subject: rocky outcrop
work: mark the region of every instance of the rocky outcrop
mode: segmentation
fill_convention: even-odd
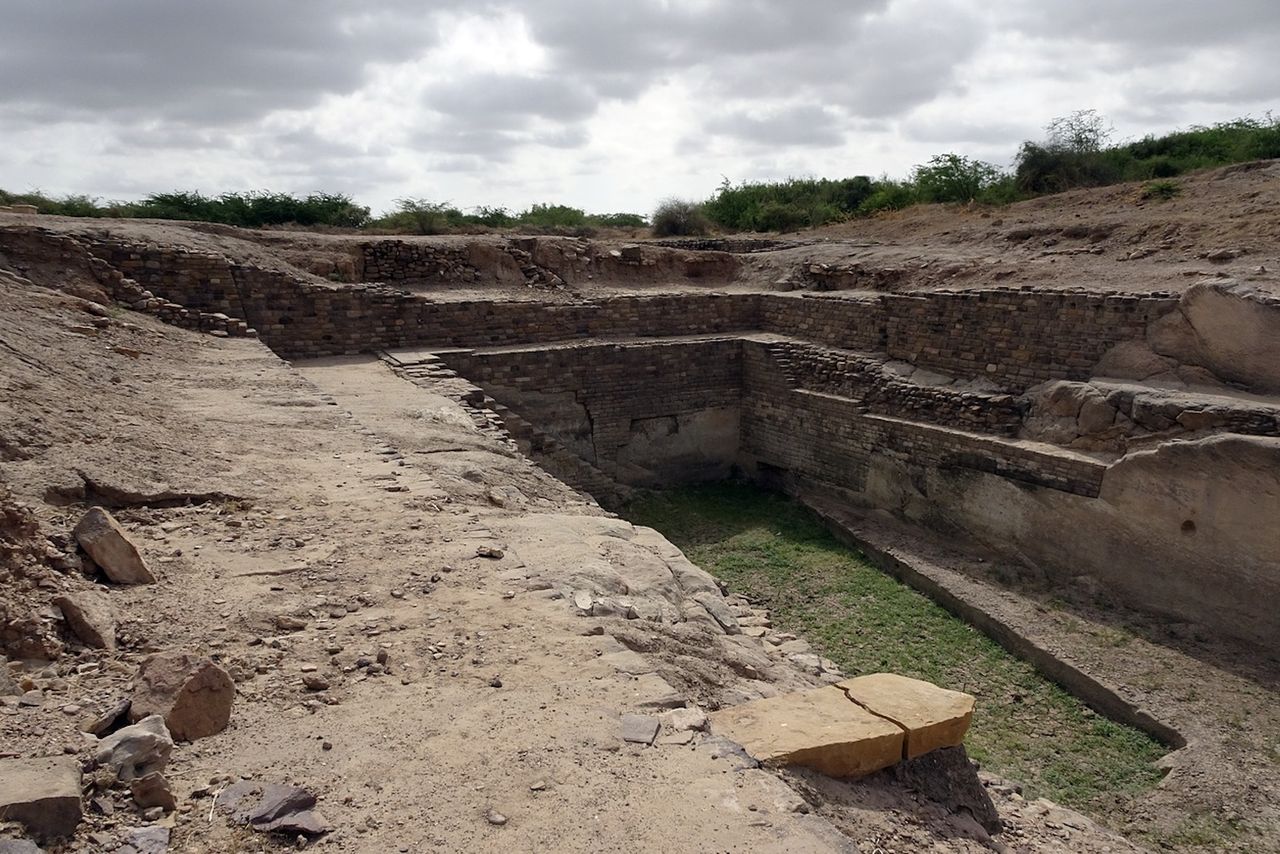
[[[1147,337],[1154,352],[1182,363],[1202,366],[1222,378],[1260,392],[1280,392],[1280,322],[1280,298],[1235,280],[1210,280],[1197,282],[1182,295],[1177,310],[1152,323]]]

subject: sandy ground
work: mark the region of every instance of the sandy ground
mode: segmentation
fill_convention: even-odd
[[[658,535],[611,518],[478,431],[455,404],[404,383],[372,359],[341,360],[290,367],[253,341],[206,338],[124,312],[91,335],[70,331],[87,320],[79,302],[47,290],[6,286],[0,317],[5,393],[0,423],[12,442],[0,469],[8,489],[36,511],[47,532],[67,532],[83,509],[68,497],[87,481],[142,494],[162,491],[222,493],[223,499],[188,507],[119,507],[115,510],[160,576],[158,585],[108,590],[119,621],[120,650],[113,654],[69,648],[52,667],[31,673],[44,705],[0,709],[0,741],[17,756],[90,752],[75,724],[126,694],[137,662],[150,651],[184,647],[215,656],[237,680],[237,702],[226,732],[177,749],[168,771],[181,806],[168,822],[176,851],[261,850],[290,843],[248,837],[211,813],[208,793],[229,775],[304,785],[320,795],[320,810],[337,829],[314,844],[332,851],[962,851],[1130,851],[1133,847],[1079,816],[992,788],[1010,830],[991,843],[980,829],[880,777],[855,785],[784,779],[716,756],[712,741],[644,748],[621,743],[618,716],[677,698],[706,708],[812,684],[813,679],[699,623],[670,624],[578,617],[560,592],[590,584],[659,608],[681,604],[667,567],[678,553]],[[112,851],[125,830],[142,820],[118,792],[113,816],[90,815],[70,851]],[[37,606],[54,591],[94,586],[78,576],[49,573],[33,588],[20,583],[6,592],[9,604]],[[358,658],[386,652],[387,673],[353,668]],[[325,677],[330,689],[309,692],[300,680],[305,671]],[[301,630],[276,629],[281,614],[304,620]],[[477,546],[502,548],[502,559],[477,557]],[[144,351],[137,359],[112,350],[122,345]]]

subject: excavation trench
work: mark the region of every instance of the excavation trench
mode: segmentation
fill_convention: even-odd
[[[800,635],[850,673],[892,671],[972,693],[980,697],[971,749],[986,766],[1060,802],[1097,812],[1114,798],[1133,796],[1157,783],[1163,772],[1153,764],[1166,750],[1185,743],[1177,731],[1124,701],[1118,694],[985,605],[983,596],[959,582],[945,584],[859,539],[851,550],[836,539],[856,536],[837,511],[822,512],[821,492],[806,495],[789,469],[751,459],[752,402],[743,395],[745,351],[770,342],[716,335],[678,342],[582,342],[546,347],[390,351],[382,359],[403,378],[436,393],[444,392],[469,409],[477,426],[513,443],[554,475],[620,510],[628,520],[655,528],[738,593],[772,610],[776,629]],[[815,513],[765,486],[797,492],[819,511]]]

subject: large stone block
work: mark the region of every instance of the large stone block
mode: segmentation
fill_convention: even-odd
[[[132,699],[130,718],[135,721],[154,714],[162,715],[171,734],[175,740],[191,741],[221,732],[228,724],[235,695],[234,683],[229,674],[210,659],[183,652],[172,652],[153,655],[144,660],[139,670],[137,690]]]
[[[837,683],[836,687],[847,693],[848,697],[874,714],[889,719],[901,727],[906,732],[906,750],[903,758],[911,759],[940,748],[957,746],[961,744],[970,724],[975,706],[975,698],[968,694],[944,689],[927,682],[887,673],[856,677]]]
[[[114,650],[116,645],[115,630],[115,617],[109,599],[105,594],[95,591],[85,591],[79,593],[57,596],[52,603],[60,609],[68,626],[74,635],[88,647],[99,649]]]
[[[714,713],[710,717],[713,731],[742,745],[750,756],[764,764],[805,766],[835,778],[859,777],[891,766],[902,760],[905,734],[902,728],[852,702],[840,687],[824,688],[755,701]]]
[[[68,836],[73,833],[82,818],[81,795],[81,771],[76,758],[66,756],[34,759],[0,759],[0,821],[15,821],[22,824],[30,835],[40,841]]]
[[[154,583],[156,579],[137,550],[124,531],[108,511],[100,507],[92,507],[75,527],[74,534],[78,542],[100,567],[111,581],[120,584],[137,584]]]

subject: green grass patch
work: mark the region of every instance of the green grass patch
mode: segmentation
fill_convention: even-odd
[[[1066,805],[1105,816],[1156,783],[1162,774],[1152,763],[1166,751],[1146,734],[1102,717],[965,622],[952,616],[931,600],[873,567],[863,556],[838,542],[814,515],[797,502],[744,485],[731,483],[686,488],[647,496],[630,503],[625,514],[631,521],[658,529],[696,563],[729,583],[732,590],[770,608],[776,629],[797,633],[850,674],[891,671],[976,695],[978,709],[966,744],[971,755],[992,771],[1023,783],[1029,797],[1045,796]]]

